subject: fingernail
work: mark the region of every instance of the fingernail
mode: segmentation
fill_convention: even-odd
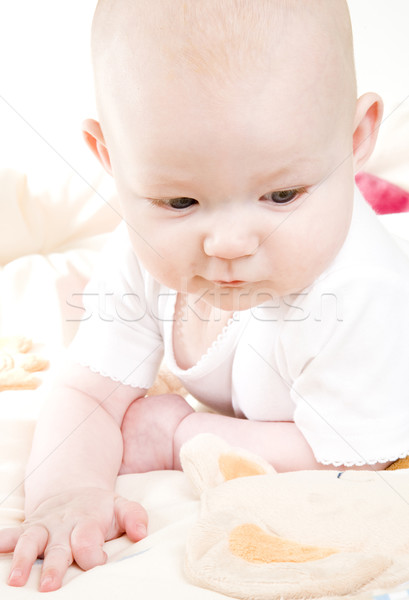
[[[40,587],[43,588],[48,586],[53,583],[54,580],[53,577],[49,576],[47,576],[43,579],[41,580]]]
[[[9,582],[15,580],[16,580],[22,577],[23,573],[22,569],[15,568],[10,574],[9,577]]]
[[[138,525],[136,529],[136,533],[139,538],[143,538],[147,536],[147,530],[146,526],[142,525]]]

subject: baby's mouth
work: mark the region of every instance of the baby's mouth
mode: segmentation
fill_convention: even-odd
[[[246,282],[242,280],[234,280],[230,281],[220,280],[214,280],[211,282],[217,286],[224,287],[240,287],[246,284]]]

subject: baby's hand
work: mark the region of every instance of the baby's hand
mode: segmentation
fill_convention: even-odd
[[[86,570],[106,562],[107,556],[102,547],[105,541],[118,537],[125,532],[134,543],[146,536],[147,516],[145,509],[139,504],[118,496],[113,492],[98,488],[77,488],[49,498],[41,503],[33,513],[27,517],[21,526],[0,530],[0,552],[14,552],[11,570],[8,583],[13,586],[23,586],[27,582],[32,566],[38,557],[44,556],[40,585],[40,592],[53,591],[61,587],[64,575],[74,560],[82,569]]]
[[[169,470],[174,469],[173,442],[175,432],[180,422],[188,415],[194,412],[190,405],[181,396],[174,394],[165,394],[156,396],[149,396],[135,400],[128,409],[123,420],[122,429],[124,449],[120,474],[131,473],[138,473],[156,470]]]

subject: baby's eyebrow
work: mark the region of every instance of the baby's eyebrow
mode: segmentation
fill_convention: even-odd
[[[322,173],[323,167],[322,162],[309,158],[303,162],[303,160],[290,162],[277,168],[274,167],[255,176],[252,181],[256,184],[261,186],[282,188],[288,186],[292,187],[295,185],[307,184],[308,180],[317,178]]]
[[[142,195],[146,197],[160,197],[164,199],[165,195],[170,198],[177,196],[180,196],[180,191],[193,184],[193,177],[176,177],[164,172],[156,171],[155,172],[147,173],[142,177],[135,176],[134,192],[138,195]],[[143,194],[138,194],[138,191],[143,192]],[[172,194],[172,190],[174,190],[175,194]]]

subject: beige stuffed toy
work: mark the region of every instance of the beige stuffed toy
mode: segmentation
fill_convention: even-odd
[[[181,452],[182,466],[201,500],[200,516],[188,539],[186,552],[185,571],[189,580],[197,585],[237,598],[248,600],[287,600],[310,598],[372,600],[376,591],[386,590],[409,581],[409,470],[377,471],[303,471],[279,474],[264,460],[241,449],[234,449],[218,437],[203,433],[184,445]]]
[[[48,361],[35,354],[31,353],[32,345],[32,341],[24,336],[11,336],[9,337],[0,337],[0,391],[11,390],[36,389],[41,384],[41,379],[35,376],[33,373],[44,370],[48,367]]]

